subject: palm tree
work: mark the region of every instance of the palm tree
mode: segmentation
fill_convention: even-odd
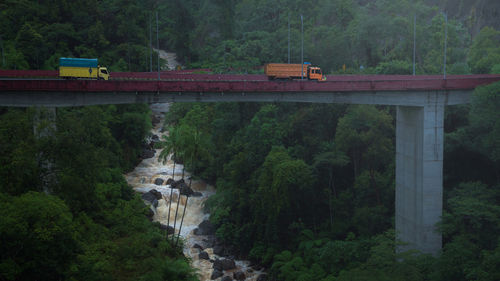
[[[178,131],[175,127],[172,126],[167,129],[169,133],[168,132],[168,136],[164,135],[162,137],[163,141],[159,143],[159,148],[163,148],[157,160],[161,160],[164,165],[168,160],[169,155],[172,155],[173,165],[172,176],[172,180],[175,180],[175,159],[174,155],[178,154],[178,152],[180,145],[180,140],[179,136]],[[173,191],[173,187],[171,187],[171,192],[170,196],[169,209],[167,221],[167,226],[169,226],[169,221],[170,217],[171,207]],[[167,231],[167,237],[168,235],[168,229]],[[175,228],[174,231],[175,233]]]
[[[185,155],[190,157],[190,165],[193,172],[195,172],[196,168],[196,161],[200,156],[204,156],[209,155],[208,150],[209,150],[208,143],[208,136],[205,136],[198,127],[193,127],[188,125],[184,125],[179,128],[182,132],[182,140],[183,148]],[[185,214],[186,209],[188,202],[189,194],[186,194],[186,203],[184,208],[180,225],[179,230],[179,234],[175,243],[175,247],[177,245],[182,227],[183,221]],[[190,176],[189,185],[188,184],[190,190],[192,183],[192,179]],[[179,200],[181,195],[179,191]]]

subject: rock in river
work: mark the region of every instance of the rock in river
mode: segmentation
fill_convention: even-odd
[[[216,269],[212,272],[211,279],[212,280],[216,279],[218,278],[224,275],[223,274],[221,271],[220,271]]]
[[[197,229],[195,229],[194,234],[197,235],[211,235],[215,233],[215,228],[209,220],[205,220],[199,224]]]
[[[245,280],[246,278],[245,274],[241,271],[236,271],[238,272],[234,272],[233,277],[236,280]]]

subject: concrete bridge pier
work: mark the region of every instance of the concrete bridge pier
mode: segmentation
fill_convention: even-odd
[[[407,244],[397,247],[399,252],[411,249],[415,249],[425,253],[436,255],[440,252],[442,245],[442,237],[436,228],[436,223],[440,221],[442,214],[443,190],[443,176],[444,110],[447,94],[438,92],[428,92],[424,99],[423,106],[397,106],[396,135],[396,204],[395,217],[397,239]]]

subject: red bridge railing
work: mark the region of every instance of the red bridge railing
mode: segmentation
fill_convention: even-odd
[[[292,92],[322,92],[397,91],[470,90],[482,85],[500,81],[500,75],[449,75],[445,81],[440,75],[422,76],[386,75],[352,76],[329,76],[327,81],[272,81],[262,80],[262,76],[242,75],[227,75],[187,74],[183,75],[184,79],[180,79],[175,73],[177,79],[147,80],[114,80],[106,81],[84,80],[40,79],[23,80],[15,79],[0,80],[0,91],[29,91],[72,92],[177,92],[211,93],[238,92],[281,92],[285,93]]]

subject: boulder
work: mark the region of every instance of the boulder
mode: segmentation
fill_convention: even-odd
[[[207,252],[203,251],[199,253],[199,259],[202,259],[209,260],[209,256]]]
[[[223,274],[221,271],[220,271],[216,269],[212,272],[211,279],[212,280],[216,279],[218,278],[224,275]]]
[[[159,200],[163,198],[162,193],[156,190],[157,189],[153,189],[148,192],[152,194],[157,198],[155,199]]]
[[[222,265],[224,270],[228,270],[235,269],[236,267],[235,261],[231,259],[223,259],[222,261]]]
[[[222,261],[220,259],[216,259],[213,264],[214,271],[215,270],[221,271],[223,270]]]
[[[196,243],[193,245],[193,248],[196,248],[201,250],[202,251],[205,249],[200,245]]]
[[[207,235],[206,238],[203,238],[202,241],[204,243],[204,247],[207,248],[213,248],[216,242],[216,240],[215,235]],[[195,233],[196,235],[196,232]]]
[[[144,150],[143,148],[140,158],[143,159],[148,159],[154,157],[154,156],[156,152],[155,150],[146,148]]]
[[[200,192],[193,192],[192,196],[195,197],[201,197],[204,195]]]
[[[246,278],[245,274],[241,271],[238,271],[233,273],[233,278],[236,280],[245,280]]]
[[[171,183],[171,187],[174,188],[178,188],[181,186],[179,185],[185,184],[184,179],[181,179],[177,181],[173,181],[173,183]]]
[[[181,184],[180,187],[180,193],[181,195],[190,196],[194,194],[194,192],[189,186],[185,184]]]
[[[162,185],[164,181],[162,178],[156,178],[154,182],[155,185]]]
[[[173,189],[173,185],[175,182],[172,178],[168,178],[166,182],[166,184],[172,186]]]
[[[214,261],[213,267],[214,269],[223,270],[230,270],[236,268],[236,264],[235,264],[234,260],[228,259],[218,259]]]
[[[223,281],[232,281],[233,279],[229,276],[225,276],[220,280]]]
[[[267,281],[267,274],[260,274],[257,278],[256,280],[259,281]]]
[[[213,245],[213,250],[214,254],[218,255],[219,256],[224,256],[225,254],[225,250],[223,245],[217,244],[214,247]]]
[[[156,197],[153,193],[149,192],[142,194],[141,198],[148,203],[152,205],[156,208],[158,204],[158,201]]]
[[[168,226],[164,224],[161,224],[160,222],[160,229],[168,231],[167,232],[167,234],[173,234],[174,232],[174,228],[172,226]]]
[[[197,235],[211,235],[215,233],[215,228],[209,220],[205,220],[199,224],[197,229],[195,229],[194,234]]]

